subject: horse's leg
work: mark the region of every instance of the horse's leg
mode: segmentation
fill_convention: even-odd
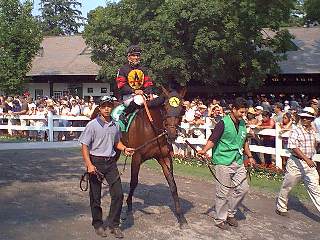
[[[174,179],[173,170],[173,166],[171,157],[168,157],[164,158],[158,159],[158,161],[162,168],[164,174],[168,183],[173,199],[175,204],[176,214],[178,221],[180,225],[180,228],[183,228],[187,226],[187,221],[182,212],[179,198],[178,196],[176,184]]]
[[[127,207],[128,207],[127,211],[130,212],[132,211],[132,199],[134,191],[138,183],[138,178],[141,162],[141,156],[135,154],[132,158],[131,169],[131,175],[130,186],[130,190],[126,201],[127,203]]]

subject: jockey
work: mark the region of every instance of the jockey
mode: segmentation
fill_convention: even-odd
[[[135,110],[139,108],[144,102],[144,95],[152,95],[153,85],[154,85],[152,80],[144,67],[140,65],[141,48],[137,45],[131,45],[127,50],[127,55],[128,63],[121,67],[118,71],[116,79],[117,87],[119,92],[122,97],[123,102],[126,107],[122,115],[118,118],[127,124],[127,116]]]

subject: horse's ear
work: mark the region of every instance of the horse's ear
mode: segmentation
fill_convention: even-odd
[[[168,98],[169,94],[168,90],[161,85],[161,88],[164,94],[165,94]]]
[[[179,95],[181,96],[182,100],[186,94],[187,90],[187,88],[185,85],[184,88],[183,86],[179,92]]]

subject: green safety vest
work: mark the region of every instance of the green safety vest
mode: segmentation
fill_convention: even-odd
[[[243,162],[243,146],[247,136],[247,132],[244,120],[240,120],[238,132],[237,131],[233,121],[229,114],[222,119],[224,123],[224,130],[222,135],[220,139],[212,150],[212,163],[218,165],[224,165],[228,166],[235,160],[240,166]]]

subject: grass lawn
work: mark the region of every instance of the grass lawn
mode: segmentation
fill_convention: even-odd
[[[174,174],[180,176],[202,180],[210,182],[214,180],[208,168],[202,166],[198,167],[190,164],[185,163],[178,163],[174,160]],[[257,176],[256,174],[252,174],[251,178],[251,182],[249,182],[250,186],[251,187],[256,190],[277,194],[279,192],[282,182],[283,181],[270,179],[266,177],[261,177],[261,175]],[[305,188],[302,184],[297,184],[291,192],[291,195],[296,197],[303,201],[311,201]],[[161,171],[161,167],[156,160],[149,160],[142,164],[148,167],[148,168],[158,170],[156,171]],[[124,156],[121,156],[120,162],[124,163]],[[130,162],[131,158],[128,158],[128,165]]]
[[[16,136],[4,135],[0,135],[0,143],[12,143],[27,142],[27,139],[22,137]]]

